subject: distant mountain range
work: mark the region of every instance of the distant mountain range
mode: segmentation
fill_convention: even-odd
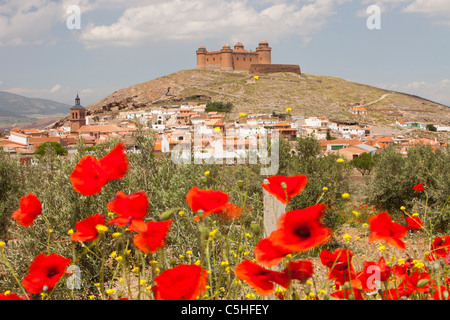
[[[66,104],[46,99],[30,98],[8,92],[0,91],[0,127],[7,128],[18,126],[24,127],[38,122],[41,123],[44,118],[52,121],[59,118],[63,115],[67,115],[71,106]]]

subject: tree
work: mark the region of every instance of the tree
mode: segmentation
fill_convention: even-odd
[[[429,131],[436,132],[437,130],[437,129],[434,125],[430,124],[429,123],[426,127],[427,130]]]
[[[61,146],[61,144],[57,142],[45,142],[37,147],[35,153],[37,155],[45,155],[48,151],[52,152],[52,151],[58,155],[67,155],[68,151],[68,150]]]
[[[315,157],[319,156],[321,152],[321,148],[320,144],[316,138],[312,137],[307,137],[303,138],[298,138],[296,147],[298,155],[301,157]]]
[[[351,165],[357,169],[363,176],[367,174],[370,174],[374,166],[375,162],[374,156],[373,156],[369,153],[363,153],[363,154],[356,158],[351,161]]]

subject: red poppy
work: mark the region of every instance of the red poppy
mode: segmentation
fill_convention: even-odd
[[[406,228],[407,230],[414,229],[423,229],[423,224],[422,220],[418,217],[407,217],[406,220],[407,224]]]
[[[243,210],[242,208],[232,203],[226,203],[223,210],[217,214],[218,219],[222,221],[231,221],[237,218],[242,214]]]
[[[333,253],[327,250],[322,250],[319,256],[322,264],[330,269],[329,270],[328,275],[330,279],[334,279],[336,285],[342,285],[346,282],[352,282],[355,287],[359,287],[361,283],[357,280],[357,276],[351,261],[353,256],[352,250],[348,249],[343,249],[337,248]]]
[[[148,253],[152,253],[165,245],[165,240],[169,230],[172,224],[172,220],[160,221],[162,222],[151,221],[147,223],[147,231],[140,233],[133,238],[133,243],[142,251]]]
[[[164,271],[154,279],[156,285],[152,287],[156,300],[194,300],[202,294],[206,290],[207,276],[207,270],[197,265],[178,265],[177,267]]]
[[[450,253],[450,236],[446,236],[442,237],[436,237],[433,241],[431,245],[431,252],[426,258],[426,260],[431,261],[438,259],[441,257],[445,259],[448,253]]]
[[[423,181],[422,183],[420,183],[414,186],[413,189],[413,190],[418,191],[424,191],[423,183],[424,185]]]
[[[436,300],[450,300],[450,290],[445,286],[441,286],[439,287],[435,285],[433,285],[434,291],[433,299]],[[444,294],[442,293],[447,292],[447,298],[445,298]]]
[[[263,238],[256,246],[254,252],[255,257],[258,262],[267,267],[271,267],[279,264],[284,258],[288,254],[292,253],[292,251],[273,245],[272,241],[268,238]]]
[[[391,245],[396,247],[401,250],[406,250],[406,245],[402,240],[406,234],[407,230],[405,226],[393,222],[391,218],[387,212],[383,212],[374,217],[369,217],[369,220],[371,233],[369,237],[369,243],[373,243],[373,242],[378,240],[382,240]]]
[[[402,286],[403,285],[404,285],[407,292],[408,296],[412,293],[416,291],[422,293],[428,293],[429,287],[431,283],[430,281],[426,284],[422,286],[419,287],[417,286],[420,280],[427,279],[431,279],[431,276],[427,272],[423,272],[415,271],[410,274],[406,274],[403,278]]]
[[[330,239],[332,230],[325,227],[320,221],[326,206],[322,204],[317,204],[307,208],[290,211],[285,213],[279,218],[277,229],[270,234],[269,238],[274,246],[278,246],[293,252],[302,252],[313,248],[326,242]]]
[[[124,152],[124,148],[122,144],[118,144],[111,152],[99,160],[90,155],[83,157],[75,167],[70,177],[71,182],[75,191],[87,196],[91,196],[100,192],[104,185],[105,185],[111,180],[122,178],[128,169],[128,161]]]
[[[307,177],[303,175],[287,176],[276,175],[266,178],[270,183],[262,184],[263,188],[273,195],[281,202],[285,204],[290,202],[291,198],[299,194],[303,190],[306,185],[308,181]],[[282,183],[286,183],[286,189],[282,188]]]
[[[108,182],[109,181],[117,179],[120,179],[124,177],[127,171],[129,166],[128,161],[123,143],[119,143],[116,147],[111,150],[110,152],[99,160],[101,166],[106,173]]]
[[[307,260],[301,260],[299,261],[289,261],[288,265],[287,266],[283,271],[284,275],[290,280],[298,280],[302,282],[306,281],[309,278],[314,274],[313,265],[311,261]],[[288,288],[288,285],[283,286]]]
[[[105,218],[101,214],[97,213],[97,214],[91,216],[83,220],[76,223],[75,227],[79,232],[73,232],[71,236],[73,241],[92,241],[97,239],[99,233],[97,229],[97,225],[105,225]]]
[[[139,191],[127,196],[123,191],[119,191],[116,195],[115,199],[107,204],[107,209],[120,215],[108,221],[108,224],[114,224],[120,227],[128,226],[129,229],[133,231],[143,232],[147,232],[147,226],[143,219],[147,214],[149,206],[148,197],[144,191]]]
[[[396,288],[392,288],[388,290],[383,291],[383,294],[382,298],[385,300],[399,300],[403,297],[407,297],[409,296],[404,286],[402,285],[400,285]]]
[[[47,255],[43,253],[36,257],[29,267],[28,274],[23,280],[22,283],[25,288],[28,292],[37,294],[43,291],[50,292],[54,287],[66,270],[67,266],[71,263],[71,259],[65,258],[54,253]]]
[[[12,218],[17,220],[18,223],[24,227],[28,227],[32,225],[36,217],[42,213],[42,206],[37,196],[33,193],[29,193],[28,195],[21,198],[20,203],[19,209],[13,213]]]
[[[29,300],[26,295],[23,295],[22,297],[14,293],[4,294],[6,293],[0,293],[0,300]]]
[[[384,282],[388,280],[391,273],[391,269],[386,263],[384,257],[381,257],[377,263],[370,261],[364,262],[364,266],[362,271],[357,274],[357,278],[360,282],[364,291],[373,291],[377,289],[377,285],[376,281]]]
[[[203,211],[202,219],[211,214],[221,212],[225,209],[225,205],[228,201],[229,195],[221,191],[211,190],[201,190],[195,185],[188,193],[186,197],[187,202],[193,211],[197,213],[201,210]],[[201,218],[198,216],[197,220]]]
[[[355,288],[353,288],[351,292],[349,289],[345,289],[338,291],[335,292],[330,295],[331,296],[338,299],[349,299],[350,295],[353,295],[353,300],[364,300],[361,291]]]
[[[274,289],[274,282],[287,287],[288,280],[283,273],[266,269],[256,263],[249,260],[245,260],[238,265],[237,265],[234,271],[237,278],[244,281],[249,285],[257,292],[262,295],[267,296],[273,293]]]

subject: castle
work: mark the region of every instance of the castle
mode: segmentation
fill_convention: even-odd
[[[233,50],[228,44],[225,44],[221,50],[215,51],[207,51],[204,46],[200,46],[196,52],[197,56],[197,69],[218,69],[223,71],[246,70],[253,74],[261,74],[275,72],[293,72],[301,75],[300,67],[297,65],[275,64],[271,64],[271,48],[266,40],[259,41],[259,45],[256,49],[256,51],[249,51],[244,49],[244,45],[240,42],[236,43]]]

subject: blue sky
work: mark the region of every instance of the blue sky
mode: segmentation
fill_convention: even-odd
[[[73,105],[75,96],[78,91],[85,107],[123,87],[144,82],[181,70],[196,68],[195,52],[201,44],[212,50],[220,49],[225,43],[233,45],[239,40],[247,49],[255,50],[260,40],[267,40],[272,48],[272,63],[299,64],[304,73],[339,77],[347,80],[417,95],[450,106],[450,0],[258,0],[236,1],[224,0],[169,0],[165,1],[123,0],[0,0],[0,90],[31,97],[46,98]],[[369,29],[366,23],[370,15],[366,9],[375,4],[380,10],[381,29]],[[66,22],[73,12],[67,12],[68,7],[74,5],[80,8],[80,29],[69,30]]]

